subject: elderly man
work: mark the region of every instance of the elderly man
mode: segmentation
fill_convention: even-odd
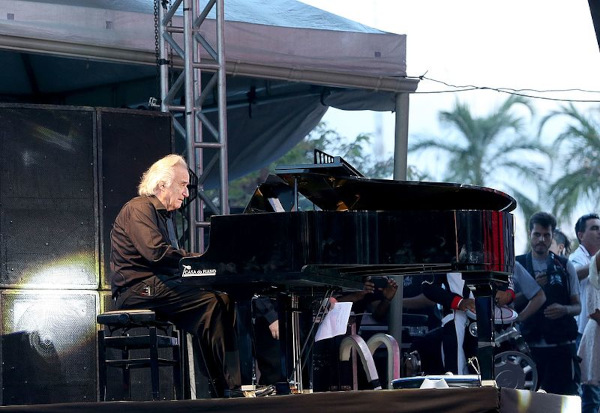
[[[234,325],[235,321],[234,304],[226,294],[204,290],[182,284],[178,272],[179,260],[192,254],[179,247],[173,221],[173,212],[180,208],[188,194],[189,176],[187,164],[181,156],[169,155],[154,163],[143,175],[138,188],[138,196],[126,203],[118,214],[111,232],[111,288],[118,309],[148,308],[198,337],[214,384],[213,391],[218,396],[238,395],[240,384],[239,359]]]
[[[531,216],[529,223],[531,250],[528,254],[517,256],[516,260],[527,269],[530,276],[534,278],[543,289],[547,300],[540,310],[521,323],[523,336],[529,345],[535,362],[538,368],[540,387],[550,393],[569,395],[577,395],[579,384],[579,365],[576,354],[575,342],[577,335],[577,325],[574,317],[580,313],[579,284],[576,272],[572,263],[550,251],[554,231],[556,227],[556,220],[550,213],[538,212]]]

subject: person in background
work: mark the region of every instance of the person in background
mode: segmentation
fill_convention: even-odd
[[[254,324],[254,345],[256,361],[259,373],[258,384],[263,386],[272,385],[287,379],[282,373],[280,336],[279,331],[279,313],[277,301],[266,296],[257,296],[252,300]],[[387,316],[391,301],[394,297],[398,287],[395,280],[389,277],[379,277],[377,286],[374,279],[366,279],[362,290],[334,297],[329,298],[329,309],[333,308],[337,302],[353,302],[352,310],[356,313],[370,312],[374,320],[383,321]],[[361,323],[359,318],[357,324]],[[321,343],[316,347],[320,347]]]
[[[600,329],[598,325],[600,321],[600,291],[594,288],[597,284],[597,256],[600,249],[600,221],[597,214],[587,214],[579,218],[575,227],[580,245],[570,258],[576,268],[582,290],[582,312],[578,321],[580,335],[578,339],[578,355],[581,359],[581,390],[582,412],[597,412],[600,407],[600,358],[597,354],[600,350]]]
[[[416,335],[407,337],[410,341],[409,354],[415,351],[419,353],[422,372],[425,374],[444,374],[444,368],[440,351],[442,336],[441,321],[442,319],[441,310],[437,304],[425,296],[423,292],[423,282],[426,278],[423,274],[417,275],[408,275],[403,277],[403,327],[406,327],[404,320],[404,316],[417,315],[427,317],[427,330],[425,334],[421,336]],[[403,344],[405,344],[404,337],[403,338]]]
[[[591,257],[600,250],[600,219],[597,214],[593,213],[581,216],[577,221],[575,225],[575,231],[579,245],[577,249],[569,256],[569,260],[574,266],[579,280],[582,310],[577,319],[578,331],[577,346],[578,346],[584,330],[589,318],[586,301],[587,296],[586,292],[589,285],[588,275]]]
[[[586,291],[586,303],[589,319],[583,333],[578,350],[578,355],[581,360],[581,391],[582,413],[597,413],[600,408],[600,297],[600,289],[595,288],[594,281],[597,281],[598,266],[599,258],[597,252],[591,260],[590,269],[590,284]]]
[[[577,335],[577,324],[574,317],[580,313],[579,284],[575,269],[572,263],[550,251],[554,231],[556,227],[556,219],[549,213],[539,212],[532,215],[529,220],[530,242],[531,251],[524,255],[517,256],[515,260],[525,267],[531,277],[535,279],[542,288],[546,296],[546,301],[540,310],[521,323],[521,331],[531,350],[531,355],[537,366],[540,386],[545,392],[567,395],[577,395],[579,390],[580,374],[578,357],[576,353],[575,342]]]
[[[188,196],[189,175],[187,164],[181,156],[172,154],[157,161],[144,173],[138,188],[138,195],[123,206],[115,220],[111,233],[111,290],[117,309],[150,309],[194,335],[198,339],[213,382],[215,395],[229,397],[242,395],[240,388],[241,383],[240,366],[235,328],[235,305],[227,294],[183,284],[179,272],[179,260],[184,257],[199,255],[187,251],[179,247],[173,219],[174,213]]]
[[[518,312],[518,316],[515,322],[520,323],[524,322],[528,319],[540,309],[546,301],[546,296],[540,285],[534,280],[523,266],[519,262],[515,262],[515,266],[512,276],[515,294],[514,306]]]
[[[477,355],[477,338],[470,334],[467,330],[469,324],[467,312],[476,313],[475,300],[472,292],[463,279],[461,273],[452,273],[432,275],[423,282],[423,294],[430,300],[441,305],[443,310],[441,341],[441,355],[445,372],[450,372],[454,374],[469,374],[474,372],[469,370],[468,360]],[[497,305],[507,305],[514,299],[514,291],[510,288],[503,291],[497,291],[495,297]]]
[[[559,256],[569,257],[571,250],[571,243],[569,239],[559,228],[554,231],[552,243],[550,249],[554,253]]]

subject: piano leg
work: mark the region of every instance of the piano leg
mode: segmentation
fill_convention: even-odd
[[[252,328],[252,307],[250,299],[238,299],[236,304],[237,306],[237,318],[236,323],[238,339],[238,346],[240,357],[240,369],[242,385],[256,385],[255,362],[255,358],[253,348],[254,341]]]
[[[294,333],[292,333],[293,318],[292,314],[294,310],[291,298],[289,294],[280,293],[277,297],[278,302],[279,322],[280,345],[281,359],[281,376],[286,379],[286,383],[279,383],[277,387],[278,394],[285,394],[291,392],[290,382],[294,380],[294,369],[296,364],[295,360]],[[287,384],[287,389],[284,389],[284,384]]]
[[[291,391],[295,393],[302,393],[304,389],[304,379],[309,377],[303,377],[311,367],[303,368],[303,364],[307,362],[303,359],[308,355],[302,353],[303,347],[303,318],[308,317],[308,314],[302,314],[298,295],[292,293],[286,296],[282,296],[278,297],[285,300],[285,305],[280,300],[280,320],[285,320],[283,324],[280,321],[280,337],[282,348],[282,353],[286,355],[282,362],[282,366],[289,383],[292,387]],[[281,314],[281,309],[284,309],[285,314]]]
[[[493,307],[493,290],[491,285],[476,285],[474,294],[477,318],[477,331],[478,345],[477,356],[482,380],[494,380],[494,347],[495,346],[493,334],[494,330]]]
[[[280,323],[280,338],[282,358],[281,360],[282,370],[290,385],[292,392],[298,392],[313,391],[313,351],[314,339],[318,325],[315,320],[320,320],[323,316],[326,307],[322,307],[315,313],[312,305],[314,301],[289,292],[286,296],[281,293],[278,297],[279,301]],[[329,291],[320,302],[327,302],[333,291]]]

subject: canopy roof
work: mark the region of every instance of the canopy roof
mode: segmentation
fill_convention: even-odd
[[[406,78],[406,36],[382,32],[294,0],[225,0],[225,50],[227,74],[229,156],[230,176],[235,177],[273,161],[303,138],[319,121],[329,106],[347,110],[395,110],[395,92],[414,92],[419,81]],[[0,20],[0,101],[49,103],[96,106],[139,107],[158,94],[153,0],[0,0],[0,7],[6,14],[6,20]],[[209,17],[201,26],[201,33],[214,44],[216,22]],[[182,63],[175,56],[172,63],[178,68]],[[212,102],[208,100],[204,107],[210,112]],[[174,24],[182,19],[177,15]],[[211,60],[207,54],[202,60]]]

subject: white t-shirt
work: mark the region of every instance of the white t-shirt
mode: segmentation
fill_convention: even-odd
[[[587,277],[579,281],[580,285],[580,290],[581,312],[577,317],[578,331],[582,335],[589,318],[589,315],[587,307],[587,295],[586,293],[589,286],[589,281]],[[576,269],[583,267],[589,267],[591,256],[587,250],[583,245],[580,245],[569,257],[569,262],[573,264]]]

